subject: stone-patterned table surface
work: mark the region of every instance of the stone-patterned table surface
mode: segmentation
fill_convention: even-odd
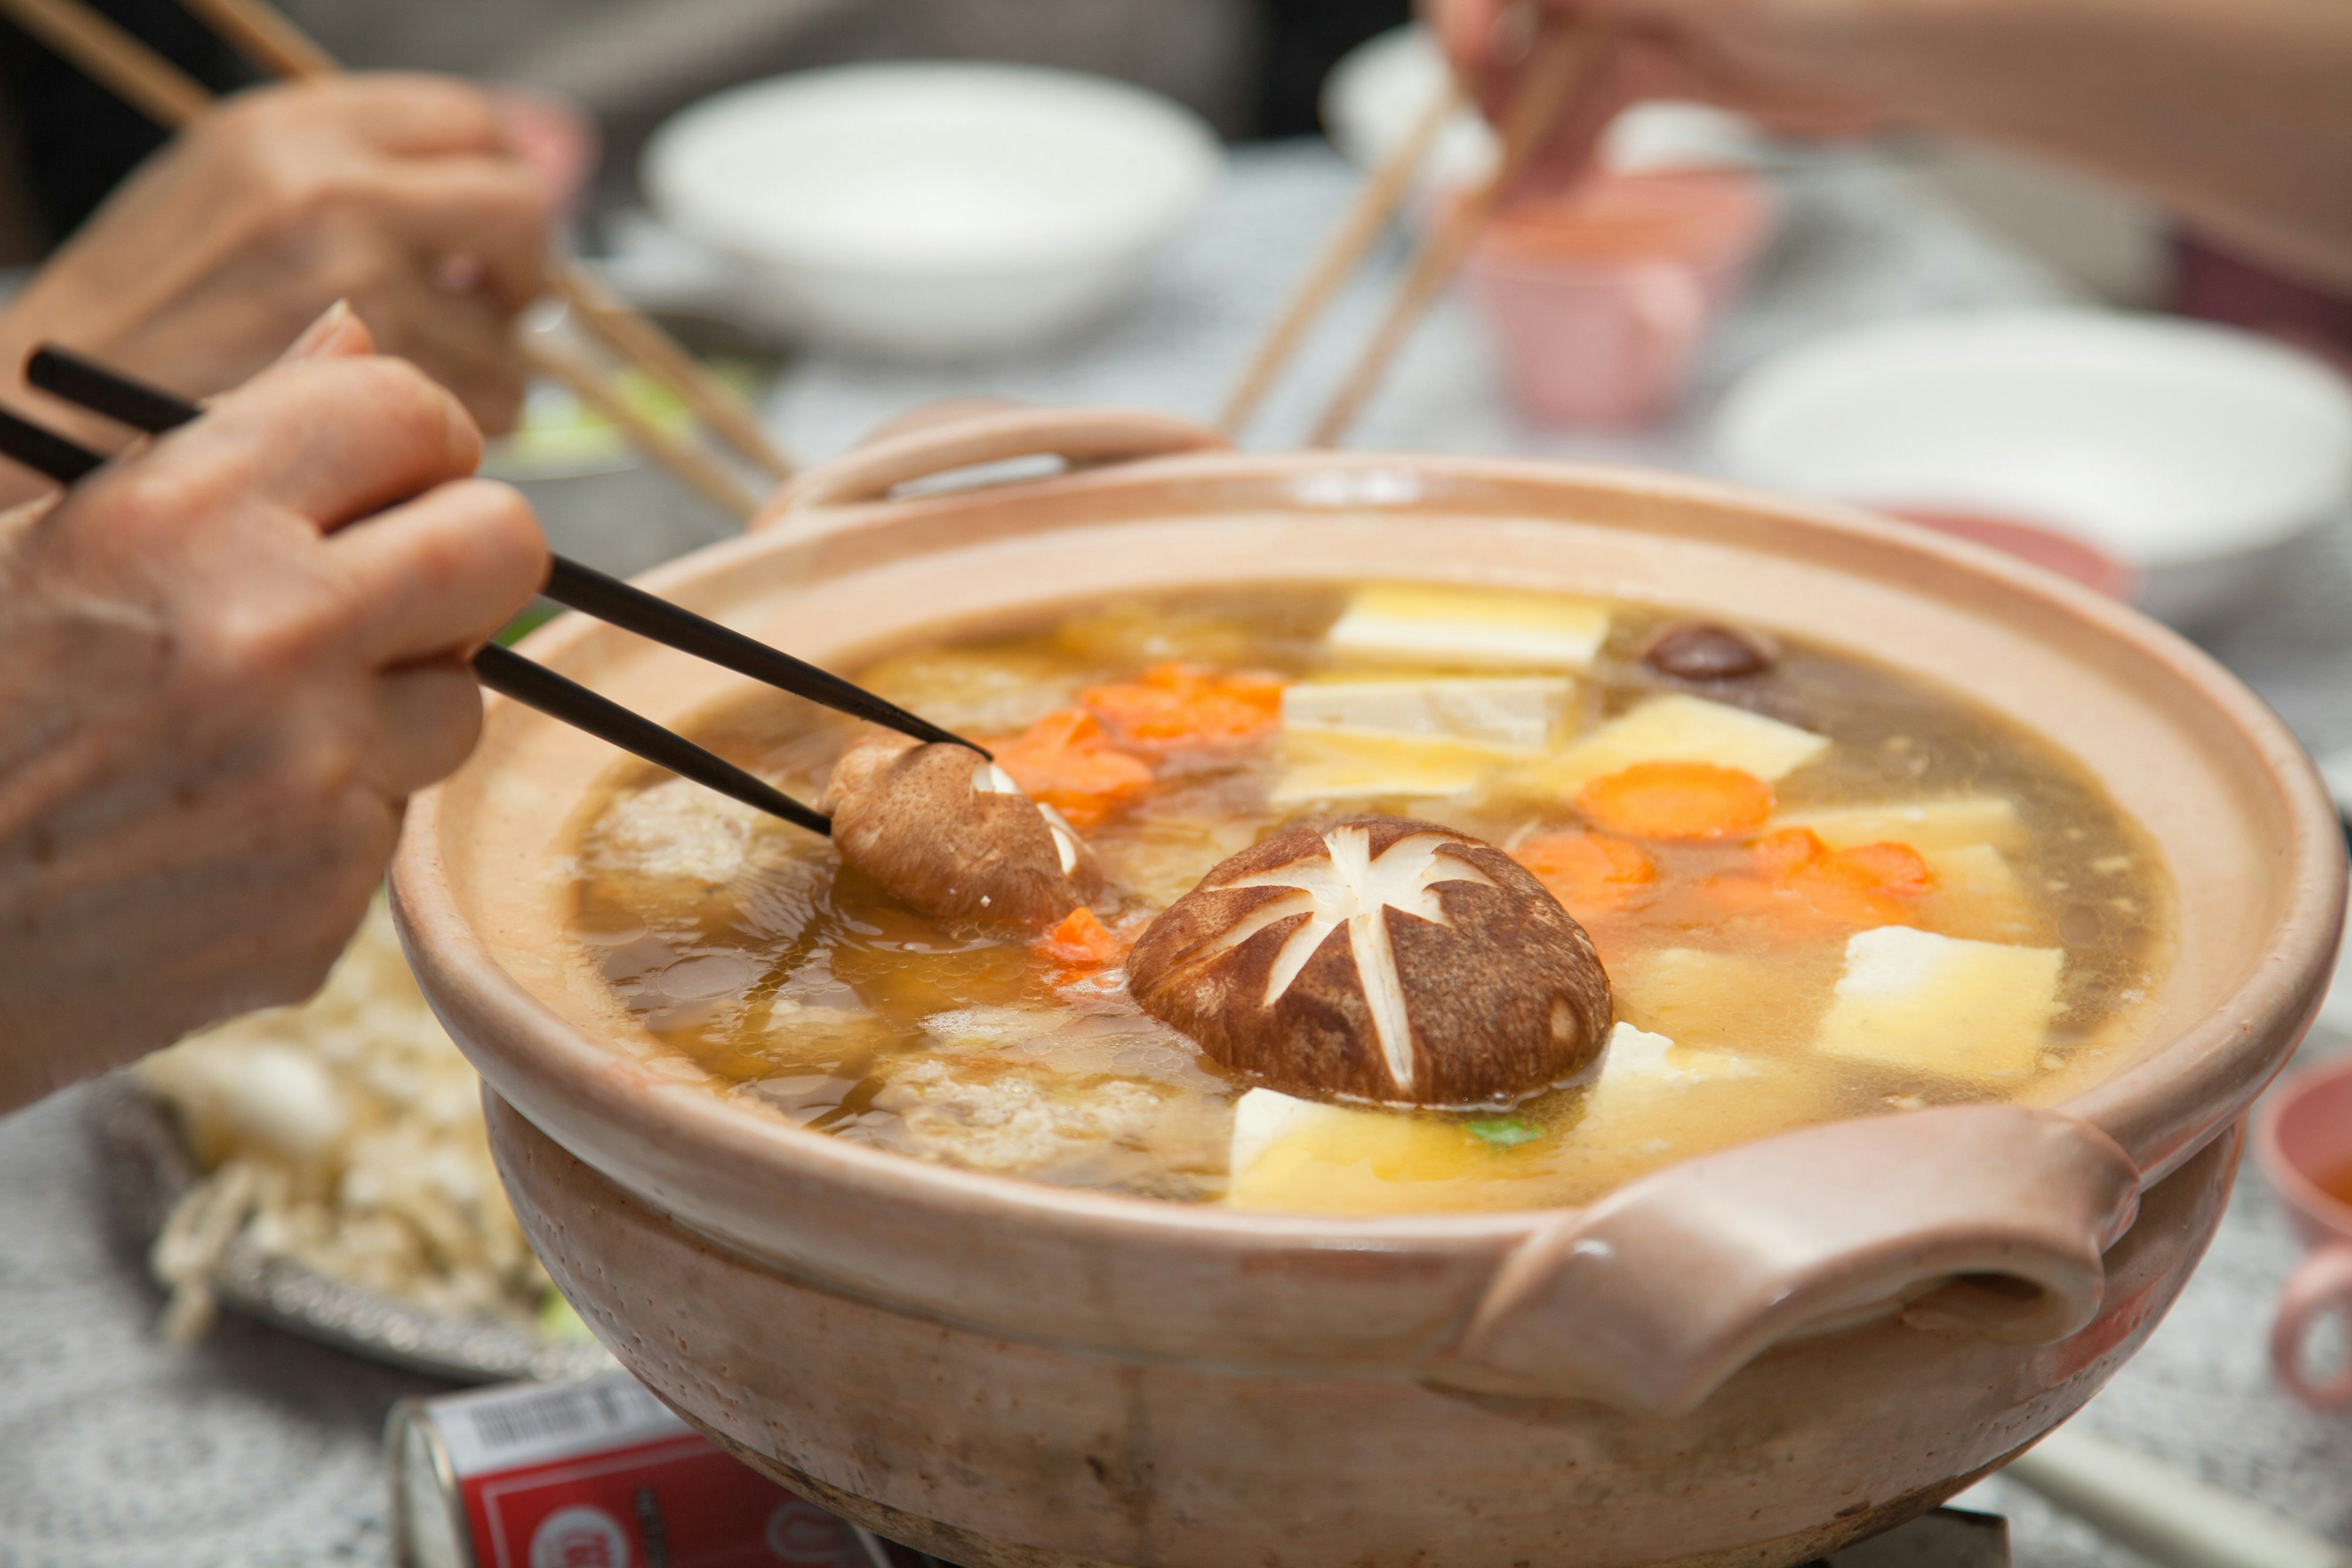
[[[161,1300],[110,1205],[109,1181],[70,1092],[0,1123],[0,1568],[173,1568],[383,1563],[387,1550],[377,1435],[393,1400],[436,1386],[232,1318],[194,1350],[167,1348],[152,1331]],[[1708,343],[1685,413],[1659,431],[1631,437],[1568,436],[1526,428],[1505,408],[1479,326],[1452,300],[1435,311],[1362,424],[1360,445],[1562,455],[1705,469],[1704,416],[1732,377],[1780,347],[1830,326],[1930,310],[2035,303],[2066,298],[2055,279],[1994,244],[1885,163],[1844,154],[1797,164],[1779,174],[1786,223],[1747,300]],[[792,367],[770,400],[775,426],[802,455],[829,456],[906,407],[940,395],[986,394],[1087,404],[1137,403],[1207,417],[1259,328],[1347,195],[1349,174],[1319,142],[1246,151],[1201,220],[1162,260],[1137,308],[1080,343],[1013,362],[967,367],[880,367],[813,359]],[[2271,1305],[2297,1253],[2279,1205],[2250,1170],[2209,1258],[2152,1341],[2079,1419],[2321,1532],[2352,1543],[2352,1415],[2323,1418],[2292,1405],[2270,1384],[2263,1348]],[[2209,637],[2210,646],[2267,696],[2315,751],[2352,745],[2352,522],[2313,539],[2260,615]],[[1379,304],[1399,259],[1393,249],[1341,304],[1259,424],[1256,445],[1296,440]],[[654,517],[616,484],[629,504],[576,506],[555,522],[566,548],[620,565],[643,564],[652,540],[689,543],[708,524]],[[1998,1481],[1990,1492],[2013,1516],[2020,1568],[2126,1568],[2134,1559]],[[2305,1054],[2352,1039],[2352,1007],[2342,999]]]

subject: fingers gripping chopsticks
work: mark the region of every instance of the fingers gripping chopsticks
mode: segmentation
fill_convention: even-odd
[[[559,554],[541,592],[559,604],[838,710],[929,742],[971,743],[850,682],[746,636]],[[814,832],[830,832],[829,819],[747,772],[643,717],[504,647],[490,644],[473,655],[475,673],[489,688],[658,765]],[[43,346],[33,354],[26,370],[27,383],[118,423],[159,435],[201,416],[199,407],[54,347]],[[0,453],[68,486],[103,465],[104,457],[0,409]]]

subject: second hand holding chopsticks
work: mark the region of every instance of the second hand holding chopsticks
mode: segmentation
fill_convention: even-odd
[[[980,748],[841,678],[584,565],[556,555],[543,594],[560,604],[809,700],[922,740]],[[476,671],[490,688],[736,799],[818,832],[829,832],[829,820],[748,773],[561,676],[493,644],[476,654]],[[200,408],[58,349],[44,345],[25,368],[28,384],[133,428],[158,435],[200,416]],[[66,484],[80,479],[104,459],[13,416],[0,429],[9,454]]]
[[[566,302],[581,327],[676,395],[718,438],[772,479],[788,478],[793,470],[740,397],[696,362],[660,328],[623,301],[575,261],[555,267],[548,287]],[[214,99],[209,89],[81,0],[0,0],[0,11],[109,90],[169,130],[203,112]],[[535,369],[559,381],[677,479],[733,516],[749,518],[756,497],[700,446],[637,410],[622,387],[583,354],[527,333],[521,345]],[[190,0],[191,8],[260,64],[281,77],[311,79],[337,73],[334,60],[261,0]]]
[[[1552,18],[1539,27],[1500,134],[1496,167],[1483,183],[1463,193],[1448,210],[1434,218],[1412,258],[1387,314],[1319,417],[1309,444],[1332,447],[1339,443],[1429,306],[1438,297],[1483,227],[1524,175],[1550,132],[1590,85],[1617,40],[1615,24]],[[1320,314],[1371,248],[1464,94],[1452,80],[1363,184],[1346,215],[1258,347],[1217,422],[1223,435],[1237,438]]]

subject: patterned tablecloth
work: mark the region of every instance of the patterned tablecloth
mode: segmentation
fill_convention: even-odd
[[[144,1568],[382,1563],[386,1548],[377,1439],[389,1404],[434,1384],[232,1319],[194,1350],[166,1348],[152,1332],[160,1299],[109,1204],[109,1180],[69,1093],[0,1123],[0,1568]],[[1775,349],[1830,326],[1935,309],[1989,307],[2063,299],[2056,279],[1990,242],[1893,167],[1841,155],[1782,173],[1785,226],[1748,300],[1711,340],[1685,416],[1640,437],[1569,437],[1525,428],[1503,406],[1485,341],[1456,302],[1440,307],[1364,421],[1360,444],[1601,458],[1705,469],[1704,415],[1733,376]],[[797,452],[826,456],[912,404],[951,394],[990,393],[1046,401],[1143,404],[1207,416],[1252,339],[1347,195],[1347,171],[1320,144],[1265,148],[1243,154],[1209,211],[1161,264],[1139,309],[1083,343],[1011,363],[954,371],[805,362],[785,376],[770,410]],[[2297,1253],[2278,1203],[2250,1171],[2210,1255],[2168,1321],[2081,1420],[2317,1531],[2352,1543],[2352,1419],[2303,1413],[2271,1386],[2263,1348],[2272,1303]],[[2312,540],[2260,614],[2211,637],[2210,646],[2265,694],[2315,750],[2352,744],[2352,521]],[[1294,440],[1374,310],[1392,255],[1346,300],[1260,425],[1266,441]],[[1998,1481],[1990,1491],[2013,1516],[2020,1568],[2124,1568],[2134,1560]],[[646,518],[633,506],[599,517],[592,506],[563,520],[564,546],[616,563],[644,559]],[[2331,1018],[2307,1054],[2352,1038],[2348,1018]]]

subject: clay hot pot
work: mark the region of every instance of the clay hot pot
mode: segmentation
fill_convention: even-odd
[[[1128,590],[1244,580],[1411,577],[1626,595],[1832,641],[1965,690],[2068,744],[2159,843],[2180,890],[2179,953],[2145,1043],[2121,1072],[2054,1105],[1958,1107],[1812,1128],[1665,1169],[1585,1209],[1342,1219],[1167,1205],[967,1173],[803,1132],[710,1094],[658,1058],[564,939],[568,833],[609,752],[527,710],[494,701],[479,754],[414,806],[395,872],[397,906],[425,990],[488,1082],[494,1143],[516,1208],[556,1281],[613,1352],[665,1400],[755,1465],[887,1534],[968,1564],[1118,1563],[1169,1568],[1796,1563],[1927,1508],[2066,1418],[2129,1356],[2174,1299],[2216,1226],[2237,1159],[2241,1115],[2307,1026],[2341,921],[2345,864],[2331,809],[2296,743],[2251,694],[2192,647],[2124,607],[1975,547],[1696,480],[1529,462],[1350,454],[1232,455],[1198,429],[1152,415],[991,412],[888,437],[790,487],[754,532],[644,578],[654,590],[804,656],[836,665],[912,629]],[[654,717],[677,721],[729,689],[734,678],[576,616],[531,638],[530,654]],[[892,500],[893,488],[948,469],[1040,452],[1070,459],[1061,476]]]

